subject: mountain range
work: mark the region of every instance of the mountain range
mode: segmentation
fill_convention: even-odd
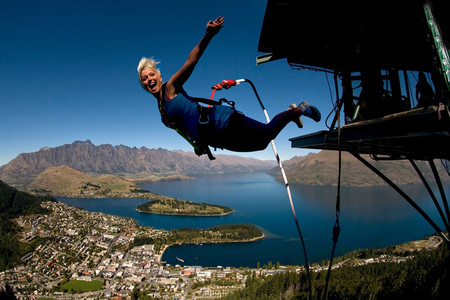
[[[53,148],[45,147],[36,152],[20,154],[7,164],[0,167],[0,179],[12,186],[24,186],[30,183],[33,178],[50,167],[67,166],[81,172],[92,175],[112,174],[129,179],[144,179],[152,175],[197,174],[232,173],[266,171],[276,165],[275,161],[267,161],[231,155],[216,155],[216,160],[211,161],[205,156],[199,157],[192,152],[174,151],[159,148],[155,149],[131,147],[122,145],[116,146],[105,144],[96,146],[90,140],[85,141],[78,141]]]
[[[322,151],[318,153],[311,153],[305,156],[297,156],[284,163],[284,167],[290,183],[295,184],[327,186],[336,186],[338,181],[338,172],[339,168],[337,151]],[[384,181],[364,165],[352,155],[347,152],[342,152],[341,177],[341,185],[357,187],[388,185]],[[397,185],[414,184],[423,183],[408,160],[373,161],[367,154],[361,156],[382,172]],[[417,165],[428,182],[435,182],[433,174],[428,163],[423,161],[416,161]],[[441,179],[445,183],[450,183],[449,177],[439,161],[436,159],[435,164]],[[278,177],[280,173],[277,166],[267,173]],[[282,181],[281,175],[277,180]]]
[[[170,151],[165,149],[133,148],[124,145],[114,146],[107,144],[97,146],[87,140],[52,148],[45,147],[36,152],[20,154],[7,164],[0,167],[0,179],[11,186],[22,187],[27,186],[43,172],[49,168],[64,166],[91,176],[97,177],[101,175],[110,174],[135,182],[146,181],[163,178],[173,180],[190,179],[184,175],[224,173],[265,172],[278,177],[280,173],[275,161],[267,161],[231,155],[216,155],[217,160],[211,161],[205,156],[199,157],[192,152]],[[322,151],[318,153],[311,153],[305,156],[297,156],[283,163],[290,184],[296,184],[330,186],[337,185],[338,171],[338,151]],[[387,184],[355,158],[347,152],[342,152],[342,186],[365,186],[384,185]],[[398,161],[373,161],[367,156],[363,156],[397,184],[413,184],[422,182],[408,160]],[[49,174],[72,178],[64,172],[68,169],[50,169],[54,172],[48,172],[39,178],[41,187],[46,186],[41,183],[48,179]],[[427,162],[416,162],[429,182],[434,182],[434,178]],[[449,177],[439,162],[435,161],[444,183],[450,182]],[[283,180],[279,176],[277,180]]]

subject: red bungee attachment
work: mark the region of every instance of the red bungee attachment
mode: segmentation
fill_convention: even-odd
[[[223,88],[228,89],[231,87],[236,85],[237,84],[236,80],[223,80],[222,83]]]
[[[215,91],[224,89],[228,89],[233,86],[240,84],[242,82],[247,81],[244,79],[239,79],[237,80],[222,80],[222,82],[214,85],[210,88],[213,90],[210,99],[213,100],[213,98]]]
[[[213,88],[212,89],[212,93],[210,97],[210,100],[214,100],[213,99],[215,92],[217,89]]]
[[[213,98],[215,91],[225,89],[223,88],[228,89],[232,86],[236,85],[236,81],[234,80],[224,80],[220,83],[216,84],[215,85],[211,87],[212,91],[211,98],[209,99],[213,100]]]

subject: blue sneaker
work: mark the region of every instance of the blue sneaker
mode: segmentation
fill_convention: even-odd
[[[303,128],[303,123],[300,115],[299,117],[294,119],[293,121],[298,127],[299,128]],[[291,110],[295,109],[296,107],[297,109],[297,105],[294,103],[292,103],[289,107],[288,109]]]
[[[315,107],[309,104],[308,102],[304,101],[298,105],[301,107],[302,107],[302,115],[306,116],[312,119],[317,122],[319,122],[321,119],[321,114],[319,110]]]

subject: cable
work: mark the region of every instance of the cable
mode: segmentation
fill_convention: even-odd
[[[299,224],[296,214],[289,186],[288,180],[281,162],[281,160],[276,149],[273,139],[271,142],[273,151],[277,161],[283,178],[290,203],[291,208],[296,226],[302,245],[304,253],[305,259],[305,266],[307,274],[309,287],[309,294],[311,300],[312,298],[312,294],[311,279],[309,269],[309,265],[308,260],[307,253],[303,237]],[[265,116],[268,123],[271,121],[266,110],[261,100],[253,83],[250,80],[246,79],[244,81],[250,84],[257,98]]]
[[[275,145],[274,140],[272,140],[271,143],[273,151],[282,175],[284,181],[290,204],[296,227],[301,241],[305,259],[305,267],[307,274],[309,295],[309,299],[312,299],[312,292],[311,279],[307,254],[305,243],[303,237],[296,214],[291,194],[289,185],[286,174],[283,167]],[[222,84],[217,84],[211,88],[215,90],[220,90],[224,88],[228,89],[230,87],[241,83],[242,82],[246,82],[250,84],[261,107],[268,123],[271,121],[266,110],[253,83],[247,79],[240,79],[238,80],[226,80],[222,81]]]
[[[441,163],[448,175],[450,178],[450,174],[449,161],[445,159],[440,159],[440,161]]]
[[[333,245],[330,257],[330,263],[328,269],[323,295],[323,300],[327,300],[328,287],[334,256],[335,251],[339,237],[340,231],[340,225],[339,221],[340,213],[340,201],[341,175],[342,171],[341,140],[340,107],[336,108],[338,127],[338,150],[339,148],[338,157],[338,183],[337,187],[336,208],[336,219],[335,223],[333,227],[333,235],[332,239],[333,241]],[[335,72],[335,77],[336,97],[338,98],[339,93],[337,85],[337,75]]]
[[[325,120],[325,125],[328,129],[332,129],[333,128],[329,128],[332,126],[328,124],[329,119],[333,114],[336,111],[337,105],[335,105],[327,116]]]
[[[328,73],[325,73],[325,75],[326,79],[329,92],[330,96],[331,103],[333,107],[336,107],[337,103],[337,101],[334,101],[333,96],[331,89],[331,88],[328,77]]]

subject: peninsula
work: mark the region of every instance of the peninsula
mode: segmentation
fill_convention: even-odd
[[[177,215],[200,216],[222,216],[230,214],[234,212],[234,210],[228,207],[222,206],[203,203],[197,203],[190,201],[181,200],[174,198],[166,197],[162,199],[155,199],[138,206],[137,211],[145,213],[163,214],[170,215]]]

